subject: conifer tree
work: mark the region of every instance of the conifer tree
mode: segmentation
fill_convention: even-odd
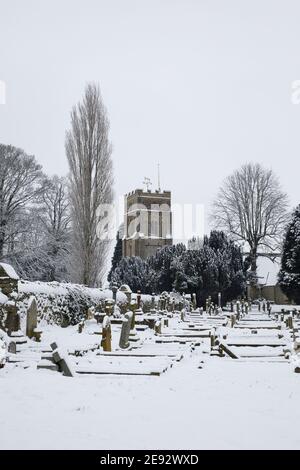
[[[282,258],[281,263],[281,267],[278,278],[280,286],[289,299],[300,305],[300,203],[292,214],[292,218],[287,228],[284,240]]]

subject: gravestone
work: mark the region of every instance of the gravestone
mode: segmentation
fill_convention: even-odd
[[[29,300],[28,307],[27,307],[26,328],[26,334],[29,338],[33,338],[34,336],[35,329],[37,326],[37,319],[38,315],[36,299],[34,296],[31,296]]]
[[[75,374],[73,370],[71,365],[68,360],[62,353],[58,348],[57,343],[53,342],[50,346],[51,346],[53,359],[56,364],[58,365],[59,369],[63,374],[64,376],[73,377],[74,377]]]
[[[8,303],[3,306],[4,312],[5,310],[6,318],[4,324],[4,328],[7,332],[8,335],[11,336],[13,332],[16,332],[20,330],[20,319],[16,305],[8,302]]]
[[[139,310],[141,307],[141,291],[138,290],[137,293],[137,309]]]
[[[193,309],[196,310],[197,308],[197,302],[196,293],[194,293],[193,295],[192,293],[192,297]]]
[[[122,325],[120,337],[119,346],[122,349],[126,349],[130,346],[129,339],[129,338],[131,327],[133,312],[129,311],[125,313]]]
[[[13,341],[11,341],[8,345],[8,352],[14,354],[16,354],[17,350],[16,352],[16,343]]]
[[[116,284],[114,283],[111,288],[113,295],[113,299],[115,306],[117,302],[117,294],[118,288]]]
[[[109,315],[105,315],[102,325],[102,338],[101,345],[104,351],[112,352],[111,351],[111,337],[112,339],[111,330],[111,324],[110,317]]]
[[[132,291],[128,285],[124,284],[119,288],[119,291],[124,293],[125,294],[127,298],[128,303],[129,305],[131,301]]]
[[[135,315],[135,319],[139,319],[141,320],[143,315],[142,302],[141,295],[141,291],[138,290],[137,292],[136,301],[136,308],[134,313]]]
[[[161,334],[162,332],[162,322],[161,320],[157,320],[155,324],[154,331],[155,329],[155,334]]]
[[[155,310],[155,293],[152,293],[151,300],[151,310]]]
[[[89,307],[87,311],[87,319],[90,320],[94,319],[95,313],[95,307],[93,306],[91,307]]]
[[[180,317],[181,315],[181,321],[184,321],[185,320],[186,310],[184,307],[181,311]]]
[[[116,304],[114,305],[113,316],[115,318],[120,318],[121,316],[121,311],[118,305]]]

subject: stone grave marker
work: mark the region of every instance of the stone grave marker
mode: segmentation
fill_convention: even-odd
[[[26,334],[29,338],[33,338],[35,335],[35,330],[37,327],[37,319],[38,315],[36,299],[35,296],[31,296],[29,300],[28,307],[27,307],[26,328]]]
[[[16,354],[17,351],[16,344],[14,341],[11,341],[8,345],[8,352],[14,354]]]
[[[133,312],[129,311],[125,313],[122,325],[120,337],[119,346],[122,349],[126,349],[130,346],[129,339],[129,338],[131,327]]]
[[[58,348],[57,343],[53,342],[50,346],[51,346],[53,359],[56,364],[58,365],[59,369],[63,374],[64,376],[73,377],[74,377],[75,373],[72,369],[72,367],[67,359]]]
[[[111,330],[111,324],[110,317],[109,315],[105,315],[102,325],[102,338],[101,345],[104,351],[112,352],[111,351],[111,337],[112,339]]]

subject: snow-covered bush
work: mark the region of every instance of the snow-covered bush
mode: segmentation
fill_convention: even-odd
[[[78,284],[51,282],[47,283],[41,282],[33,282],[21,280],[19,283],[19,295],[18,304],[21,318],[25,316],[30,296],[35,295],[37,302],[39,318],[49,323],[55,323],[65,326],[69,324],[77,324],[85,315],[89,307],[93,306],[97,308],[102,308],[106,299],[112,299],[112,291],[95,288],[89,288]],[[118,291],[117,296],[117,301],[122,310],[127,301],[126,295]]]

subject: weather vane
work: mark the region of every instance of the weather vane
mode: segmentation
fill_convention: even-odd
[[[145,186],[147,191],[149,191],[151,186],[152,186],[152,184],[150,178],[146,177],[144,177],[144,179],[143,183]]]

